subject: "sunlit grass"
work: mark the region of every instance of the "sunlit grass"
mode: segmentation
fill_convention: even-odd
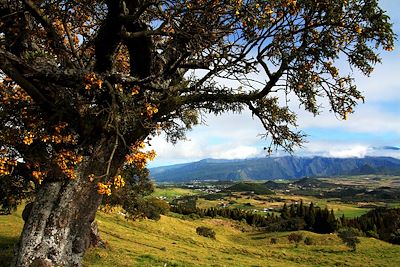
[[[348,248],[342,244],[336,235],[323,235],[302,231],[303,235],[312,238],[314,245],[308,246],[301,243],[297,249],[287,241],[288,232],[280,233],[264,233],[253,230],[241,232],[250,228],[244,228],[236,222],[218,219],[209,219],[189,221],[163,216],[159,222],[151,221],[129,222],[115,215],[98,214],[98,218],[103,238],[109,241],[109,247],[105,249],[92,249],[85,258],[85,266],[146,266],[271,266],[332,266],[337,265],[360,266],[400,266],[400,259],[397,255],[400,251],[400,247],[377,240],[363,237],[356,253],[350,252]],[[194,232],[197,226],[209,226],[217,232],[215,240],[199,236]],[[270,241],[272,237],[277,238],[277,244],[271,245]]]
[[[0,215],[0,266],[9,266],[13,256],[14,244],[18,242],[18,239],[23,227],[23,221],[21,215],[22,209],[21,207],[15,212],[10,215]]]
[[[175,198],[185,196],[196,195],[200,194],[200,192],[195,190],[181,188],[171,187],[168,187],[164,188],[155,188],[155,190],[152,194],[152,196],[157,197],[164,197],[169,201]]]
[[[304,231],[300,231],[303,235],[311,238],[315,244],[308,246],[302,243],[297,248],[287,241],[288,232],[278,233],[263,233],[237,222],[219,219],[185,220],[163,215],[160,221],[147,220],[131,222],[118,215],[99,212],[97,218],[102,238],[108,242],[107,249],[96,248],[89,250],[84,260],[84,266],[230,266],[373,266],[400,266],[400,246],[393,245],[371,238],[362,238],[356,253],[350,252],[348,248],[342,244],[335,234],[322,235]],[[8,216],[0,216],[0,266],[9,266],[12,255],[12,247],[17,240],[23,224],[19,211]],[[197,226],[208,226],[216,231],[216,240],[196,235]],[[270,244],[271,238],[277,238],[277,244]]]

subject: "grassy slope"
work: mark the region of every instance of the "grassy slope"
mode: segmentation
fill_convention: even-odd
[[[335,235],[320,235],[308,232],[303,232],[304,236],[310,236],[317,244],[309,246],[302,244],[297,248],[287,242],[287,233],[272,233],[268,234],[253,231],[241,232],[242,226],[226,220],[210,219],[190,221],[164,216],[157,222],[149,220],[134,222],[127,221],[121,216],[99,212],[97,217],[100,227],[102,237],[109,243],[107,249],[90,249],[84,260],[84,266],[91,266],[334,266],[400,266],[400,247],[369,238],[361,238],[362,241],[356,253],[350,252],[338,239]],[[8,266],[11,258],[13,246],[22,228],[22,222],[19,211],[9,216],[0,216],[0,266]],[[197,226],[210,226],[217,232],[217,239],[214,240],[199,236],[194,232]],[[278,243],[274,245],[270,244],[270,237],[278,237]]]
[[[12,258],[14,245],[17,241],[23,226],[23,221],[21,215],[21,208],[19,208],[18,211],[10,215],[4,216],[0,216],[0,266],[9,266]]]
[[[362,242],[356,253],[349,252],[335,235],[320,235],[308,232],[303,232],[304,236],[309,236],[315,241],[316,245],[308,246],[302,244],[297,248],[287,242],[287,233],[274,233],[268,234],[257,232],[243,232],[233,223],[223,220],[205,220],[187,221],[175,218],[163,216],[159,222],[149,221],[133,222],[126,222],[123,218],[113,215],[99,214],[98,219],[103,238],[109,241],[108,250],[92,249],[85,258],[85,265],[90,266],[115,266],[115,262],[119,266],[250,266],[331,266],[336,265],[349,266],[400,266],[400,259],[398,255],[400,247],[369,238],[361,238]],[[217,232],[217,240],[208,239],[195,234],[196,227],[202,225],[211,227]],[[278,244],[270,245],[270,237],[278,237]]]

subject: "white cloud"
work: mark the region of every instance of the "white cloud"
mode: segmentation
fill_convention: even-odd
[[[368,151],[368,147],[362,146],[356,146],[354,147],[349,149],[339,150],[333,150],[328,152],[329,156],[332,157],[341,158],[356,157],[361,158],[366,156]]]
[[[389,157],[400,158],[400,150],[391,149],[386,148],[384,144],[380,144],[372,145],[368,143],[354,142],[346,142],[334,140],[324,141],[315,141],[313,140],[302,148],[297,150],[295,154],[302,156],[312,156],[335,157],[339,158],[352,157],[356,157],[361,158],[367,156],[385,156]]]
[[[187,133],[187,140],[180,141],[175,145],[165,142],[165,136],[160,136],[153,138],[151,149],[155,149],[157,156],[155,160],[150,166],[158,166],[173,163],[179,163],[198,160],[207,158],[229,159],[255,157],[263,154],[262,148],[265,144],[258,134],[264,133],[261,125],[258,121],[251,118],[250,112],[247,111],[242,114],[234,114],[230,113],[219,116],[207,115],[206,125],[199,125]]]
[[[249,146],[237,146],[239,147],[234,147],[230,149],[226,150],[218,149],[218,151],[213,151],[212,156],[212,158],[223,159],[242,159],[260,156],[260,150],[255,147]]]
[[[398,115],[391,112],[382,110],[381,106],[370,104],[365,104],[357,107],[354,113],[349,115],[347,122],[337,117],[332,113],[328,112],[324,112],[316,117],[304,111],[299,111],[298,121],[300,128],[306,129],[307,128],[323,128],[327,129],[332,128],[339,128],[350,132],[367,133],[380,133],[391,132],[400,134],[400,121]]]

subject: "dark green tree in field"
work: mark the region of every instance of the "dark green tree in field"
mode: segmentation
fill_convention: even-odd
[[[304,244],[309,245],[313,245],[314,243],[313,239],[310,237],[306,237],[304,240]]]
[[[295,243],[296,248],[297,248],[299,244],[303,239],[303,235],[300,233],[296,233],[294,232],[288,235],[288,241],[291,242]]]
[[[358,230],[353,228],[343,228],[338,231],[338,236],[343,242],[347,246],[354,252],[356,251],[357,245],[360,241],[358,237]]]
[[[355,228],[364,233],[370,237],[378,238],[387,242],[395,243],[396,244],[400,244],[399,232],[398,230],[400,227],[400,209],[396,208],[378,207],[359,217],[353,218],[341,218],[342,226],[347,227]]]
[[[286,203],[285,202],[280,212],[280,217],[283,219],[288,219],[290,217],[290,213]],[[293,206],[292,207],[293,209]]]
[[[158,220],[162,217],[159,215],[164,215],[170,211],[170,205],[165,201],[164,200],[153,197],[149,197],[149,198],[140,199],[136,202],[134,206],[129,208],[128,211],[128,218],[136,216],[137,217],[139,216],[154,220]]]
[[[196,233],[199,235],[210,238],[215,239],[216,239],[216,235],[215,231],[208,227],[202,226],[196,228]]]
[[[350,73],[341,73],[337,67],[339,55],[353,67],[368,76],[378,62],[381,49],[392,50],[394,37],[389,19],[376,0],[272,0],[268,1],[254,0],[75,0],[0,0],[0,195],[2,208],[16,205],[29,195],[34,199],[16,250],[13,266],[79,266],[89,243],[90,227],[103,196],[124,185],[124,178],[120,173],[127,163],[141,169],[154,154],[143,150],[144,144],[151,141],[151,137],[165,131],[168,140],[175,142],[183,137],[186,130],[199,123],[202,113],[240,112],[248,108],[266,129],[264,135],[272,148],[281,147],[289,151],[302,143],[304,135],[296,129],[296,114],[290,110],[285,99],[297,99],[303,108],[317,115],[322,97],[327,99],[331,111],[345,119],[363,97],[354,84]]]
[[[400,246],[400,229],[396,229],[393,233],[391,233],[390,237],[390,241],[395,244],[399,244]]]
[[[315,208],[313,203],[311,202],[309,207],[306,209],[305,214],[304,221],[305,219],[306,225],[308,225],[309,230],[313,230],[311,228],[314,226],[315,222]]]

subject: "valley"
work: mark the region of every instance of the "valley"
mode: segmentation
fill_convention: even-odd
[[[141,219],[133,221],[125,219],[119,208],[112,211],[98,211],[96,219],[98,223],[101,237],[106,242],[106,248],[90,248],[84,259],[84,266],[244,266],[400,266],[400,246],[362,235],[358,237],[360,242],[357,246],[357,251],[351,251],[339,238],[336,234],[321,234],[307,230],[271,232],[262,227],[251,225],[244,220],[234,220],[218,216],[214,217],[182,214],[171,212],[161,216],[160,220]],[[172,205],[183,199],[196,199],[196,209],[235,209],[264,216],[275,214],[278,219],[281,215],[283,206],[298,205],[301,201],[305,205],[313,204],[317,207],[332,210],[339,221],[342,216],[349,219],[361,216],[376,207],[399,207],[400,203],[394,193],[399,189],[400,176],[372,175],[327,178],[308,178],[296,180],[258,181],[198,181],[186,183],[159,184],[151,196],[167,201]],[[21,207],[10,215],[0,217],[0,266],[7,266],[11,259],[14,245],[17,241],[23,224]],[[196,229],[201,226],[215,230],[215,240],[196,234]],[[287,239],[291,233],[301,234],[302,240],[297,246]],[[355,190],[351,197],[343,192]],[[305,239],[311,242],[306,244]]]
[[[373,238],[361,237],[357,252],[351,252],[339,239],[336,235],[326,234],[317,234],[306,231],[300,231],[306,237],[310,237],[314,241],[313,245],[300,244],[297,248],[286,240],[290,232],[274,233],[264,233],[242,224],[222,219],[210,219],[192,220],[180,218],[176,216],[162,216],[159,221],[146,220],[140,221],[127,221],[121,215],[98,212],[97,219],[99,224],[101,237],[107,241],[107,248],[93,248],[89,250],[84,259],[84,266],[90,267],[99,266],[226,266],[353,266],[400,266],[400,246],[387,243]],[[19,212],[6,217],[0,217],[2,227],[0,229],[0,266],[7,266],[11,256],[13,243],[17,241],[22,222]],[[207,226],[213,228],[216,233],[216,240],[198,236],[194,230],[199,226]],[[271,244],[271,238],[277,238],[277,244]]]
[[[359,176],[346,176],[330,178],[305,178],[297,180],[255,181],[238,182],[226,181],[227,182],[219,181],[194,182],[175,184],[164,184],[159,186],[156,190],[156,195],[169,201],[179,197],[198,195],[197,206],[200,208],[221,207],[225,207],[245,209],[251,209],[257,212],[264,211],[279,211],[282,207],[284,203],[290,204],[294,203],[296,204],[302,200],[306,204],[313,203],[322,208],[333,209],[337,217],[344,215],[346,217],[353,217],[362,215],[372,208],[377,207],[398,207],[400,202],[400,176],[376,175],[361,175]]]

